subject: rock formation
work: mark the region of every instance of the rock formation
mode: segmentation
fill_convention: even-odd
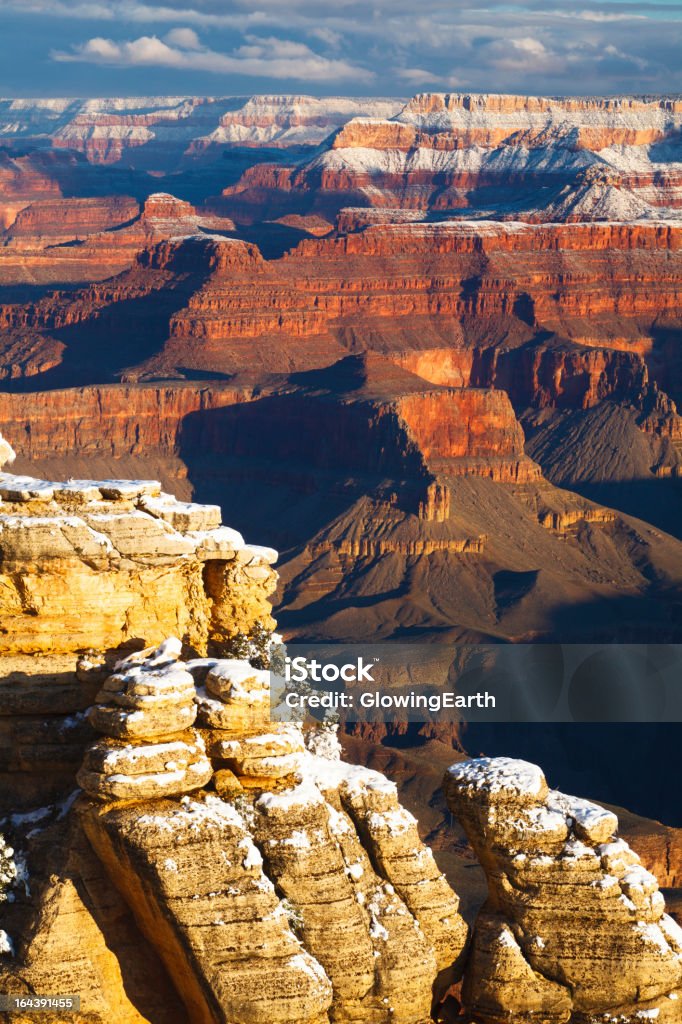
[[[459,763],[447,772],[444,784],[448,804],[461,823],[486,873],[489,896],[477,919],[463,990],[464,1004],[476,1019],[497,1024],[500,1020],[599,1023],[616,1020],[628,1024],[648,1019],[680,1021],[679,1001],[682,996],[682,930],[665,912],[665,903],[655,878],[642,867],[637,856],[617,834],[618,822],[614,814],[594,804],[549,789],[541,769],[524,761],[485,758]]]
[[[415,819],[398,805],[395,786],[378,773],[342,763],[333,749],[328,756],[307,752],[301,727],[271,723],[268,675],[243,661],[212,659],[179,662],[180,643],[172,640],[122,660],[104,682],[88,718],[107,737],[88,746],[77,781],[93,799],[80,798],[74,808],[72,845],[78,846],[78,821],[153,953],[159,957],[186,1006],[190,1021],[255,1024],[265,1019],[291,1024],[339,1019],[426,1024],[433,1006],[461,976],[467,929],[458,911],[458,901],[417,834]],[[8,923],[15,926],[16,963],[0,968],[3,989],[21,993],[23,984],[35,984],[59,953],[60,934],[66,939],[68,908],[56,901],[55,876],[18,900]],[[97,1003],[86,990],[83,1009],[89,1020],[133,1021],[140,990],[134,988],[122,999],[110,974],[101,977]],[[30,865],[46,823],[23,836]],[[70,983],[86,984],[82,966],[69,959]],[[97,932],[97,923],[79,908],[81,927]],[[51,920],[41,918],[46,899],[54,905]],[[101,678],[102,668],[94,664],[80,669]],[[198,733],[190,728],[196,714]]]
[[[156,481],[70,481],[65,484],[2,473],[0,480],[2,511],[0,518],[0,567],[4,584],[1,605],[5,627],[0,642],[0,659],[40,653],[56,655],[87,649],[112,650],[140,635],[153,641],[172,629],[199,652],[231,630],[249,629],[248,615],[269,625],[268,597],[276,582],[270,566],[277,554],[270,549],[247,546],[239,533],[221,526],[219,507],[182,503],[163,493]],[[240,607],[244,620],[230,622],[230,611],[220,601],[228,579],[243,579],[244,599]],[[150,589],[156,597],[153,606],[148,601]]]
[[[299,616],[312,591],[335,598],[317,603],[315,630],[326,630],[331,618],[348,619],[347,597],[379,598],[415,586],[409,615],[424,615],[420,591],[453,570],[411,571],[404,558],[460,559],[474,599],[453,607],[452,596],[440,596],[423,627],[519,637],[553,634],[561,606],[597,603],[603,611],[617,594],[635,603],[629,621],[646,621],[669,640],[669,587],[677,584],[677,556],[659,534],[652,536],[591,502],[646,520],[659,530],[678,534],[682,380],[679,355],[680,229],[674,219],[568,224],[473,219],[436,221],[427,201],[394,217],[387,206],[346,213],[328,238],[309,238],[283,254],[266,248],[270,234],[296,240],[310,217],[277,209],[275,226],[258,191],[256,215],[263,253],[226,219],[214,219],[208,207],[154,192],[132,224],[36,255],[42,269],[23,267],[24,280],[56,281],[62,264],[78,275],[119,274],[81,289],[19,299],[0,303],[0,428],[14,439],[23,472],[76,477],[141,474],[112,462],[142,456],[145,476],[162,477],[165,488],[225,505],[237,526],[254,507],[259,529],[277,529],[276,544],[292,551],[282,591],[286,608]],[[492,154],[501,130],[507,158],[549,160],[565,175],[545,195],[553,204],[594,190],[643,195],[647,190],[597,156],[581,127],[604,131],[605,144],[622,132],[672,132],[680,114],[675,102],[565,102],[451,96],[419,98],[396,120],[346,125],[325,153],[386,153],[346,145],[356,132],[417,132],[419,154],[458,159],[472,150],[448,148],[454,137],[475,129],[475,145]],[[236,131],[241,113],[199,103],[178,110],[174,124],[190,129],[206,113],[228,118],[223,128]],[[344,385],[346,357],[374,360],[373,393]],[[246,115],[257,135],[280,102],[250,105]],[[394,603],[379,615],[381,635],[391,634],[401,614]],[[83,112],[106,127],[116,111],[95,105]],[[394,367],[422,378],[406,395]],[[312,175],[300,189],[311,200],[326,189]],[[483,552],[491,562],[484,579],[470,555]],[[525,210],[498,210],[488,215],[532,219]],[[327,368],[330,376],[316,391],[314,371]],[[372,567],[366,579],[359,559],[385,560]],[[26,254],[7,244],[0,261]],[[375,443],[384,453],[369,466],[367,453]],[[316,443],[315,417],[324,425],[324,444]],[[513,572],[512,599],[499,573]],[[652,582],[656,607],[642,613]],[[582,163],[567,180],[564,161]],[[482,493],[486,479],[506,489]],[[582,495],[560,494],[545,479]],[[646,150],[643,136],[626,144]],[[279,165],[273,177],[293,176]],[[550,124],[544,146],[540,122]],[[500,522],[512,524],[502,540]],[[561,626],[573,632],[572,615]]]
[[[218,160],[226,147],[237,146],[315,146],[349,119],[362,114],[389,118],[403,107],[402,101],[342,97],[320,98],[309,96],[254,96],[240,102],[233,97],[144,97],[72,99],[0,99],[0,126],[4,140],[15,144],[63,147],[83,154],[92,164],[107,165],[125,159],[129,164],[137,162],[162,169],[174,168],[183,157],[187,163],[204,159],[215,149]]]
[[[35,588],[36,560],[43,568],[45,601],[33,601],[34,639],[59,606],[46,596],[56,580],[96,570],[97,600],[80,592],[82,623],[60,611],[71,632],[59,635],[49,657],[28,635],[20,616],[5,618],[0,765],[12,794],[1,824],[21,856],[3,925],[9,937],[0,977],[4,992],[39,990],[50,980],[53,992],[82,992],[84,1020],[122,1024],[152,1020],[237,1024],[319,1024],[331,1020],[425,1024],[463,978],[463,999],[483,1020],[524,1019],[603,1024],[612,1010],[634,1024],[644,1011],[672,1024],[680,975],[675,926],[665,916],[656,885],[621,841],[614,840],[615,818],[597,807],[549,792],[539,770],[497,762],[452,769],[447,780],[449,798],[489,876],[491,894],[467,962],[467,931],[454,894],[418,834],[415,819],[398,803],[396,787],[376,771],[343,763],[333,742],[319,743],[295,724],[271,721],[269,674],[246,661],[220,656],[233,640],[273,626],[266,597],[272,585],[274,551],[248,547],[220,523],[215,507],[180,502],[141,481],[73,481],[66,484],[2,474],[4,569],[8,581]],[[149,559],[152,540],[161,545],[165,577],[192,580],[198,563],[208,614],[198,586],[160,591],[158,580],[126,605],[127,632],[112,632],[102,654],[91,652],[95,613],[107,618],[102,593],[118,594]],[[168,622],[183,622],[188,606],[198,608],[194,631],[129,654],[125,642],[156,641]],[[442,528],[451,512],[441,489],[429,487],[422,512],[434,528]],[[594,964],[576,945],[576,921],[602,941],[603,957]],[[606,986],[616,964],[628,966],[620,989]],[[51,541],[52,563],[35,551],[43,535]],[[69,529],[71,561],[58,545]],[[75,930],[87,937],[88,956],[74,939]],[[566,884],[576,886],[576,903],[565,901]],[[74,775],[84,792],[73,794]],[[3,441],[3,460],[13,454]]]
[[[140,252],[170,238],[177,239],[216,232],[233,232],[236,226],[229,218],[207,215],[197,211],[191,204],[166,193],[151,193],[141,207],[129,196],[110,195],[96,198],[64,198],[32,202],[22,210],[0,238],[0,285],[82,283],[103,280],[131,268]]]
[[[111,196],[107,197],[43,199],[32,203],[19,212],[11,227],[5,233],[4,246],[24,250],[69,242],[81,241],[90,235],[112,230],[137,217],[139,213],[139,205],[131,196]]]
[[[9,958],[0,970],[3,991],[21,992],[51,979],[52,991],[81,991],[84,1019],[95,1021],[181,1020],[166,973],[183,999],[190,1021],[254,1024],[262,1019],[317,1024],[330,1018],[425,1024],[436,1001],[460,975],[467,933],[455,896],[419,839],[415,821],[397,802],[396,787],[375,772],[341,763],[335,743],[307,752],[300,726],[271,722],[269,675],[246,661],[220,659],[221,646],[273,628],[267,596],[274,581],[271,549],[246,547],[237,533],[221,526],[218,508],[175,501],[151,481],[73,481],[66,484],[2,474],[4,591],[23,579],[22,595],[34,594],[31,632],[24,627],[19,607],[3,615],[1,767],[8,785],[3,824],[22,852],[7,920]],[[159,638],[168,623],[192,622],[182,637],[126,655],[126,645]],[[73,926],[88,936],[92,959],[62,951]],[[135,977],[134,959],[149,960],[150,978]],[[105,872],[93,862],[82,829],[100,858]],[[107,634],[101,655],[87,649]],[[86,794],[74,803],[74,780]],[[11,447],[2,441],[3,461],[12,457]],[[116,605],[119,630],[107,619]],[[49,649],[40,631],[53,629]],[[160,571],[142,579],[149,565]],[[151,978],[161,987],[152,998]],[[181,662],[183,648],[195,656]],[[90,598],[84,586],[91,571]]]
[[[90,730],[82,715],[100,688],[100,681],[88,672],[87,651],[110,652],[138,647],[141,640],[159,642],[171,632],[197,653],[228,651],[233,638],[259,628],[273,628],[269,598],[276,585],[273,549],[247,545],[239,533],[222,525],[219,507],[180,502],[162,492],[158,481],[84,480],[61,483],[0,472],[0,616],[3,620],[0,635],[0,777],[13,783],[1,797],[1,806],[23,806],[43,791],[46,798],[66,790]],[[125,724],[139,705],[149,706],[134,664],[119,677],[120,693],[111,691],[109,711],[100,710],[95,726],[123,741],[148,738],[144,726],[139,736]],[[177,695],[160,695],[158,703],[188,707],[186,679]],[[179,717],[170,732],[184,732],[192,725],[191,716]],[[11,450],[4,440],[0,450],[5,461]],[[79,654],[84,661],[81,670],[74,672]],[[105,771],[100,762],[93,762],[92,771]]]
[[[166,641],[150,656],[146,653],[132,655],[120,662],[97,696],[98,703],[87,714],[90,724],[106,738],[88,748],[83,766],[76,778],[83,790],[101,800],[140,800],[184,794],[203,787],[212,777],[211,765],[205,755],[203,742],[191,728],[196,718],[194,682],[190,674],[174,664],[181,651],[180,641]]]
[[[395,787],[379,774],[305,752],[301,728],[270,722],[269,676],[241,661],[175,662],[172,643],[121,664],[99,695],[105,698],[129,677],[128,690],[156,687],[160,697],[195,676],[205,681],[197,692],[198,727],[214,767],[217,793],[174,802],[163,800],[163,778],[149,773],[153,759],[178,758],[177,751],[142,745],[111,750],[98,744],[88,750],[79,781],[102,802],[108,793],[88,769],[106,752],[121,775],[109,777],[110,793],[136,803],[83,805],[81,812],[86,833],[176,982],[194,1020],[256,1021],[264,1018],[289,1022],[324,1020],[327,1010],[337,1019],[420,1022],[428,1020],[434,995],[441,996],[460,970],[467,930],[457,911],[457,900],[418,838],[415,820],[397,804]],[[121,711],[103,706],[93,709],[92,724],[109,727],[112,713],[117,727]],[[180,770],[170,767],[178,793],[197,788],[198,777],[179,779]],[[160,730],[165,709],[156,713]],[[170,747],[170,731],[161,747]]]
[[[568,219],[597,220],[608,210],[611,218],[667,216],[675,219],[682,193],[678,162],[660,163],[660,144],[675,146],[682,121],[680,104],[677,98],[557,98],[456,94],[417,94],[394,118],[358,116],[347,122],[311,159],[292,166],[261,164],[248,169],[239,182],[223,190],[225,208],[242,215],[259,205],[267,211],[317,211],[332,216],[344,205],[441,211],[472,208],[531,220],[544,218],[537,199],[539,190],[555,194],[550,205]],[[607,175],[621,176],[622,194],[582,196],[582,174],[594,168]],[[575,203],[560,194],[567,186],[579,194]]]

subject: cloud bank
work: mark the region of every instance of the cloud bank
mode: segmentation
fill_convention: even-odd
[[[369,83],[375,78],[374,72],[343,60],[329,59],[316,53],[306,44],[274,37],[262,38],[247,34],[244,44],[230,53],[222,53],[202,45],[196,32],[189,27],[172,29],[163,40],[155,35],[117,42],[110,38],[94,37],[81,44],[73,45],[69,51],[53,50],[51,54],[53,60],[64,63],[80,62],[121,67],[158,67],[214,73],[298,80],[314,82],[351,80]]]
[[[631,3],[624,0],[576,0],[575,5],[558,0],[488,0],[483,6],[461,0],[385,0],[335,0],[321,8],[319,0],[130,0],[0,0],[3,22],[35,27],[36,66],[50,54],[53,65],[72,65],[71,75],[87,77],[86,64],[131,78],[134,69],[155,68],[171,92],[181,87],[181,73],[194,72],[194,81],[222,75],[231,83],[242,76],[270,91],[276,82],[314,82],[321,93],[342,82],[346,91],[402,94],[423,88],[544,93],[682,92],[682,0]],[[51,39],[39,56],[41,33]]]

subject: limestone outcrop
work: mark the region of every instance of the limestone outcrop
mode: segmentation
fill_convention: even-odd
[[[540,767],[506,758],[484,758],[458,763],[447,772],[444,783],[448,804],[461,823],[486,873],[489,895],[477,919],[462,993],[466,1007],[475,1019],[496,1024],[500,1021],[599,1024],[614,1020],[628,1024],[650,1019],[665,1022],[679,1022],[682,993],[682,930],[665,912],[665,902],[655,878],[642,867],[638,857],[617,834],[617,816],[591,802],[550,790]]]
[[[334,744],[327,744],[326,757],[307,749],[300,726],[270,721],[269,675],[240,660],[178,660],[180,645],[172,640],[120,663],[101,689],[100,700],[122,695],[144,701],[140,706],[99,704],[89,713],[94,726],[118,733],[122,716],[136,736],[125,745],[107,740],[87,749],[78,782],[96,799],[78,801],[79,820],[103,865],[180,992],[192,1022],[314,1024],[329,1020],[409,1024],[427,1024],[433,1006],[461,976],[467,933],[455,896],[418,836],[415,819],[398,804],[395,785],[376,772],[340,762]],[[170,695],[195,693],[198,735],[186,732],[184,741],[167,720]],[[195,748],[210,754],[179,778],[190,747],[190,735]]]
[[[0,638],[0,655],[9,670],[11,656],[45,653],[53,656],[92,649],[110,651],[141,637],[153,642],[172,632],[201,654],[212,641],[246,630],[259,619],[271,626],[268,599],[277,579],[271,566],[277,555],[269,548],[248,546],[238,532],[222,526],[220,507],[180,502],[162,491],[158,481],[76,480],[58,482],[4,473],[0,475],[0,570],[3,582],[0,608],[5,626]],[[237,581],[241,599],[227,607],[223,604],[227,578]]]
[[[101,664],[88,653],[99,650],[108,664],[173,634],[195,655],[228,650],[235,637],[274,626],[269,598],[277,583],[273,549],[246,544],[240,533],[222,525],[219,506],[177,501],[152,480],[74,480],[62,483],[0,471],[0,779],[12,783],[1,787],[0,806],[16,810],[41,796],[46,800],[67,794],[94,726],[123,747],[167,733],[187,743],[185,771],[203,758],[192,737],[184,735],[194,721],[192,681],[179,676],[178,691],[156,693],[152,674],[133,659],[102,694],[102,703],[89,722],[84,715],[102,688]],[[103,746],[92,754],[89,770],[105,778],[116,757]],[[142,774],[161,773],[156,760],[128,752]],[[156,708],[165,708],[159,732],[148,730]],[[8,443],[0,440],[0,462],[13,455]],[[117,785],[101,781],[112,797]],[[144,709],[142,724],[135,716]]]
[[[82,789],[101,800],[136,800],[184,794],[202,788],[213,775],[202,740],[191,728],[196,718],[194,681],[189,673],[174,663],[181,652],[181,642],[172,640],[164,643],[150,656],[148,651],[133,655],[119,662],[114,673],[105,683],[87,717],[95,730],[104,734],[105,739],[89,747],[77,780]]]

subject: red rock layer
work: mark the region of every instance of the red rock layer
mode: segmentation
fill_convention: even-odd
[[[187,417],[250,400],[251,392],[246,388],[215,385],[203,386],[174,383],[166,385],[116,385],[20,394],[0,393],[0,433],[15,439],[17,453],[23,458],[37,460],[74,454],[123,456],[128,455],[145,455],[149,453],[172,454],[178,450],[180,432]]]
[[[524,456],[524,433],[515,416],[508,397],[504,392],[476,389],[448,389],[444,391],[417,393],[400,398],[397,404],[398,415],[406,425],[430,472],[452,475],[480,475],[506,482],[536,480],[540,475],[538,467]]]
[[[678,328],[682,294],[682,228],[657,224],[632,226],[601,224],[533,226],[464,223],[447,225],[376,226],[343,238],[307,240],[281,259],[264,261],[255,245],[212,238],[165,241],[144,249],[129,272],[73,295],[53,296],[35,304],[0,306],[0,328],[33,340],[75,326],[92,355],[91,337],[106,310],[111,335],[131,336],[145,299],[154,294],[154,332],[160,347],[126,377],[137,380],[145,373],[177,375],[177,368],[192,367],[215,373],[259,370],[285,372],[333,364],[348,351],[376,350],[434,383],[459,386],[504,387],[518,408],[528,405],[587,408],[606,397],[640,392],[650,373],[670,375],[674,352],[659,359],[661,340]],[[146,319],[140,319],[138,361],[151,346]],[[146,212],[137,225],[155,224]]]
[[[126,196],[109,196],[92,198],[48,199],[33,202],[18,214],[8,233],[9,239],[15,244],[27,238],[40,238],[52,241],[63,238],[78,239],[100,232],[109,231],[139,216],[139,205],[133,198]]]
[[[253,250],[234,250],[217,243],[210,257],[211,270],[202,286],[172,318],[165,352],[150,364],[157,372],[176,364],[231,372],[256,366],[278,371],[328,364],[339,358],[341,346],[356,352],[367,348],[394,354],[395,360],[436,383],[494,385],[499,372],[501,385],[533,392],[541,404],[552,404],[563,394],[571,404],[577,391],[581,408],[626,387],[639,386],[663,325],[675,326],[682,299],[682,228],[657,225],[573,225],[567,226],[465,225],[376,227],[336,240],[307,240],[280,260],[262,261]],[[527,379],[509,382],[504,352],[540,336],[570,339],[569,349],[551,355],[536,352],[514,357],[514,370]],[[428,354],[444,350],[449,354],[443,359]],[[486,350],[501,349],[494,358]]]
[[[98,281],[112,276],[131,266],[140,252],[162,240],[217,231],[225,233],[234,232],[235,225],[229,219],[199,215],[191,204],[166,193],[157,193],[148,197],[141,212],[136,200],[125,196],[109,196],[94,198],[65,198],[35,201],[21,211],[5,234],[5,246],[0,248],[0,284],[30,283],[35,284],[53,284]]]

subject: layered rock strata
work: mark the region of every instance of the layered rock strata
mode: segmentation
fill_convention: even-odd
[[[682,996],[682,930],[665,912],[665,903],[655,878],[641,866],[639,858],[617,834],[618,822],[614,814],[594,804],[549,789],[541,769],[524,761],[485,758],[456,764],[447,772],[444,784],[448,804],[463,826],[487,877],[489,896],[477,920],[463,991],[466,1007],[478,1019],[497,1024],[501,1020],[602,1024],[614,1020],[629,1024],[648,1019],[674,1023],[680,1020],[679,1000]]]
[[[0,285],[57,285],[96,282],[113,276],[134,265],[137,254],[163,240],[235,231],[235,224],[228,218],[203,215],[189,203],[166,193],[152,193],[141,208],[131,197],[114,195],[95,198],[61,198],[57,200],[39,200],[25,207],[0,237]]]
[[[11,783],[0,798],[0,805],[19,807],[40,792],[47,799],[68,792],[85,743],[93,734],[84,713],[102,686],[96,663],[90,665],[88,650],[101,650],[110,658],[172,633],[197,654],[223,650],[236,636],[274,627],[269,599],[278,579],[272,565],[277,556],[272,549],[245,544],[241,534],[222,525],[220,507],[177,501],[152,480],[77,480],[57,482],[0,471],[0,777]],[[154,694],[122,681],[128,672],[133,680],[137,671],[133,665],[120,678],[121,692],[109,695],[123,722]],[[182,732],[192,724],[188,717],[177,720],[171,732]],[[121,723],[116,734],[124,741],[136,735]],[[176,696],[157,694],[157,705],[173,704]],[[12,453],[9,444],[1,441],[0,457],[5,462]],[[111,735],[111,721],[103,729]],[[191,695],[185,707],[193,708]]]
[[[417,834],[415,819],[398,805],[395,786],[376,772],[343,764],[333,750],[328,758],[306,751],[300,726],[270,722],[269,675],[242,661],[204,659],[183,664],[173,658],[178,648],[170,642],[122,664],[101,691],[103,696],[119,688],[121,673],[165,692],[164,673],[169,687],[197,678],[197,725],[213,766],[216,792],[163,800],[138,774],[131,775],[123,798],[110,803],[99,779],[91,786],[93,756],[101,764],[100,747],[89,748],[80,780],[98,799],[81,807],[81,819],[92,844],[175,981],[193,1021],[255,1024],[266,1018],[288,1024],[337,1020],[426,1024],[433,1004],[460,975],[467,931],[458,911],[458,901]],[[154,747],[136,746],[140,757],[153,756]],[[92,712],[97,725],[102,708]]]
[[[538,193],[569,187],[576,200],[551,204],[559,214],[586,220],[661,215],[675,217],[682,201],[682,180],[676,153],[682,115],[678,98],[555,98],[457,93],[416,96],[394,118],[356,117],[349,121],[310,159],[288,167],[264,163],[250,168],[236,185],[229,186],[223,194],[240,212],[258,204],[270,211],[292,208],[336,212],[340,206],[444,210],[476,208],[538,219]],[[618,187],[590,199],[580,195],[582,177],[587,171],[617,180]]]
[[[217,638],[246,630],[257,620],[272,626],[267,599],[277,580],[270,566],[277,556],[271,549],[246,545],[238,532],[223,526],[219,507],[180,502],[162,491],[157,481],[74,480],[63,483],[0,473],[0,568],[4,585],[0,602],[4,626],[0,639],[0,658],[30,654],[58,655],[90,649],[112,650],[141,636],[153,641],[172,629],[199,653]],[[243,597],[237,604],[222,601],[234,582]]]
[[[87,717],[94,729],[104,734],[104,739],[88,748],[77,780],[82,789],[101,800],[136,800],[184,794],[200,788],[210,780],[213,773],[200,738],[191,728],[196,717],[194,680],[189,673],[174,664],[182,649],[179,641],[165,641],[150,658],[149,651],[132,655],[120,662],[97,696],[98,703],[90,709]]]
[[[7,144],[63,147],[83,154],[92,164],[107,165],[126,159],[126,164],[167,170],[174,169],[182,158],[189,164],[206,156],[207,151],[214,150],[216,159],[221,159],[226,147],[283,147],[314,146],[350,119],[359,115],[389,117],[399,112],[405,104],[402,100],[353,97],[323,97],[279,94],[246,97],[150,96],[97,98],[0,99],[0,131]]]

